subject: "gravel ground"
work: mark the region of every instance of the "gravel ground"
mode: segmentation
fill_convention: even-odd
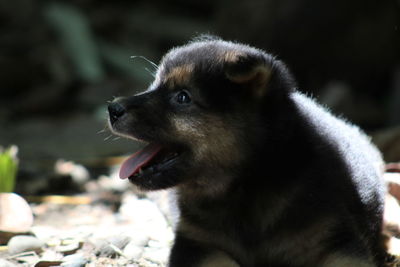
[[[29,233],[13,237],[6,246],[0,246],[0,267],[7,266],[69,266],[74,267],[85,266],[89,267],[108,266],[139,266],[154,267],[165,266],[174,236],[168,197],[166,191],[155,192],[148,195],[136,193],[127,181],[122,181],[112,175],[109,177],[101,177],[95,181],[90,181],[85,185],[87,193],[76,196],[51,197],[33,198],[34,202],[30,203],[34,216],[34,222]]]

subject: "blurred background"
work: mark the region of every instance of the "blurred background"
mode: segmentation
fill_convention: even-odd
[[[19,149],[19,168],[16,191],[28,195],[74,192],[78,189],[70,185],[70,170],[64,161],[71,161],[84,167],[82,179],[93,179],[108,172],[108,168],[118,162],[118,157],[135,150],[138,146],[134,142],[115,138],[106,128],[106,103],[117,96],[133,94],[145,89],[152,80],[153,65],[141,58],[130,59],[131,56],[143,56],[157,64],[162,55],[172,47],[183,44],[198,34],[207,33],[218,35],[225,39],[243,42],[264,49],[286,62],[298,81],[300,90],[314,96],[337,113],[359,125],[372,135],[384,153],[387,161],[400,161],[400,6],[400,0],[341,0],[331,1],[307,0],[251,0],[245,1],[231,0],[111,1],[87,0],[53,1],[12,0],[0,2],[0,145],[6,147],[14,143]]]

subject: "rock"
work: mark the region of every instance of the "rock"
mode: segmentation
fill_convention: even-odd
[[[121,258],[117,258],[115,261],[116,265],[119,266],[129,266],[129,260],[123,257],[119,257]],[[135,267],[137,266],[132,266]]]
[[[389,235],[390,236],[399,236],[400,232],[400,206],[398,202],[392,195],[388,194],[387,195],[385,201],[384,219],[384,223],[383,232]]]
[[[126,245],[123,251],[123,253],[126,258],[131,260],[138,259],[140,258],[143,252],[143,246],[137,245],[136,242],[129,242],[128,245]]]
[[[17,254],[23,252],[31,251],[40,252],[45,244],[40,240],[35,237],[26,235],[19,235],[19,236],[12,237],[8,243],[8,250],[10,254]]]
[[[13,263],[3,259],[0,259],[0,267],[16,267],[17,265]]]
[[[148,198],[155,203],[166,218],[169,225],[170,225],[174,230],[179,220],[179,211],[180,213],[177,203],[177,198],[176,191],[174,190],[164,190],[162,191],[158,191],[150,192],[146,193],[146,197]]]
[[[157,206],[151,201],[147,199],[130,199],[124,201],[120,208],[120,212],[122,217],[124,217],[138,229],[142,230],[142,233],[148,235],[152,239],[164,243],[170,243],[173,239],[173,233],[171,228],[168,224],[164,216]]]
[[[18,195],[14,193],[0,193],[0,244],[5,244],[14,236],[28,233],[33,223],[33,216],[32,211],[28,203],[23,198]]]
[[[13,260],[19,263],[23,263],[22,267],[23,266],[33,266],[40,261],[41,261],[40,257],[33,251],[29,251],[31,252],[26,252],[18,254],[12,256]]]
[[[8,241],[13,237],[19,235],[26,235],[24,234],[29,235],[30,233],[31,232],[20,233],[4,231],[0,231],[0,244],[7,244]]]
[[[78,260],[85,257],[83,255],[82,253],[77,253],[75,254],[74,254],[63,257],[63,261],[73,261]]]
[[[40,261],[50,261],[48,262],[55,261],[61,261],[62,257],[59,253],[55,251],[50,249],[47,249],[41,253]]]
[[[128,243],[129,243],[130,239],[128,236],[113,236],[105,239],[97,240],[95,253],[98,256],[112,257],[111,258],[118,256],[116,255],[122,254],[122,248],[123,250]]]
[[[63,260],[64,261],[61,265],[61,266],[68,267],[83,267],[88,261],[84,256],[83,254],[77,253],[79,254],[74,254],[64,257]]]
[[[167,261],[170,253],[170,249],[168,248],[145,248],[145,250],[142,256],[144,258],[151,261],[152,262],[160,263],[161,264],[165,264]]]
[[[149,240],[149,236],[146,234],[138,230],[134,231],[131,231],[131,233],[129,233],[131,240],[129,243],[136,246],[142,247],[146,246]]]
[[[76,243],[66,244],[68,245],[63,245],[56,247],[56,250],[64,255],[70,255],[74,253],[81,248],[82,248],[83,242],[74,242]]]
[[[387,242],[387,250],[391,255],[400,256],[400,239],[393,237],[391,237]]]
[[[31,228],[31,231],[37,238],[46,242],[48,246],[54,246],[58,245],[61,241],[56,237],[61,234],[62,230],[53,226],[46,226],[36,225]],[[36,212],[35,213],[36,216],[46,216],[45,213],[47,209],[40,213]]]
[[[388,186],[388,192],[399,201],[400,201],[400,173],[385,173],[384,175],[384,179]]]
[[[0,231],[7,232],[20,233],[24,233],[29,231],[33,223],[33,216],[32,211],[29,205],[23,198],[18,195],[14,193],[0,193]],[[5,243],[9,240],[4,240],[0,234],[0,243]]]
[[[83,166],[79,164],[77,164],[71,161],[59,160],[57,160],[55,164],[55,172],[58,174],[67,176],[67,175],[71,176],[72,180],[78,184],[78,185],[82,185],[86,183],[90,178],[90,175],[88,170]]]
[[[119,176],[118,172],[113,172],[110,176],[102,175],[99,176],[97,180],[98,185],[104,190],[110,191],[121,192],[125,192],[131,185],[124,180],[120,179]]]
[[[156,267],[165,266],[160,264],[159,264],[147,259],[142,257],[142,258],[137,261],[139,267]]]

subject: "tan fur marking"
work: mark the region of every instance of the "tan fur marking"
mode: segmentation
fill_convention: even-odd
[[[191,223],[183,219],[179,222],[178,229],[182,234],[183,232],[185,236],[189,238],[200,242],[204,242],[212,245],[216,247],[222,247],[229,251],[231,251],[232,255],[236,255],[242,258],[247,258],[245,251],[239,244],[235,242],[227,236],[222,233],[218,232],[210,232],[203,229],[198,226]],[[206,266],[215,266],[213,265],[204,265]],[[220,265],[214,265],[219,266]]]
[[[259,97],[263,96],[266,91],[265,88],[267,84],[271,74],[271,70],[267,67],[263,65],[259,65],[254,68],[246,73],[242,74],[230,75],[232,74],[227,73],[227,77],[232,81],[239,84],[247,84],[250,89],[254,90],[255,95]]]
[[[240,56],[244,56],[243,53],[240,52],[235,50],[231,50],[224,53],[222,59],[223,57],[223,61],[228,62],[234,63],[235,62],[239,59]]]
[[[227,119],[217,117],[209,115],[202,115],[201,117],[191,118],[184,115],[170,117],[171,123],[177,137],[187,143],[191,143],[191,148],[193,153],[194,161],[199,162],[205,167],[205,174],[197,177],[189,183],[182,185],[184,193],[192,196],[197,193],[212,196],[223,193],[230,186],[228,186],[231,181],[231,177],[225,168],[229,169],[233,166],[239,165],[244,156],[239,150],[242,144],[239,145],[240,140],[232,127],[229,127]]]
[[[194,64],[186,64],[188,65],[184,65],[173,68],[166,76],[164,80],[164,82],[168,84],[171,88],[176,86],[177,85],[183,85],[187,84],[190,80],[194,68]]]
[[[233,132],[226,129],[230,129],[220,118],[208,116],[204,116],[201,118],[193,119],[183,116],[179,117],[175,116],[170,119],[178,135],[182,138],[191,142],[193,145],[196,160],[202,160],[207,158],[210,161],[216,162],[217,164],[228,165],[240,159],[240,154],[237,150],[237,141]]]
[[[321,256],[323,252],[324,246],[321,246],[321,243],[330,231],[333,219],[326,218],[319,221],[316,221],[305,229],[303,229],[295,234],[289,232],[280,234],[276,239],[267,241],[261,248],[259,252],[259,256],[265,256],[268,258],[285,260],[289,263],[295,263],[303,266],[322,266],[318,263],[314,262],[306,262],[307,259],[316,259],[314,260],[322,259],[325,255]],[[302,191],[292,191],[296,194],[302,194]]]
[[[376,265],[374,264],[357,258],[353,258],[348,256],[339,255],[338,253],[338,255],[334,255],[330,256],[328,260],[321,266],[324,267],[369,267],[373,267]]]
[[[267,67],[263,65],[259,65],[250,71],[246,73],[239,75],[229,75],[228,73],[228,78],[233,81],[237,83],[246,83],[251,81],[257,78],[257,81],[261,84],[266,82],[269,77],[270,73],[270,71]]]
[[[200,131],[199,130],[199,123],[189,118],[181,117],[173,117],[172,119],[175,129],[180,133],[187,136],[190,136],[190,138],[205,138],[204,133]]]
[[[199,267],[239,267],[239,265],[228,256],[224,253],[220,252],[212,255],[205,259],[206,260],[202,262]]]

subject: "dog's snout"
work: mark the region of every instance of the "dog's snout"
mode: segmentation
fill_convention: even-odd
[[[117,102],[113,102],[108,105],[108,110],[111,124],[114,124],[126,111],[125,107],[121,104]]]

